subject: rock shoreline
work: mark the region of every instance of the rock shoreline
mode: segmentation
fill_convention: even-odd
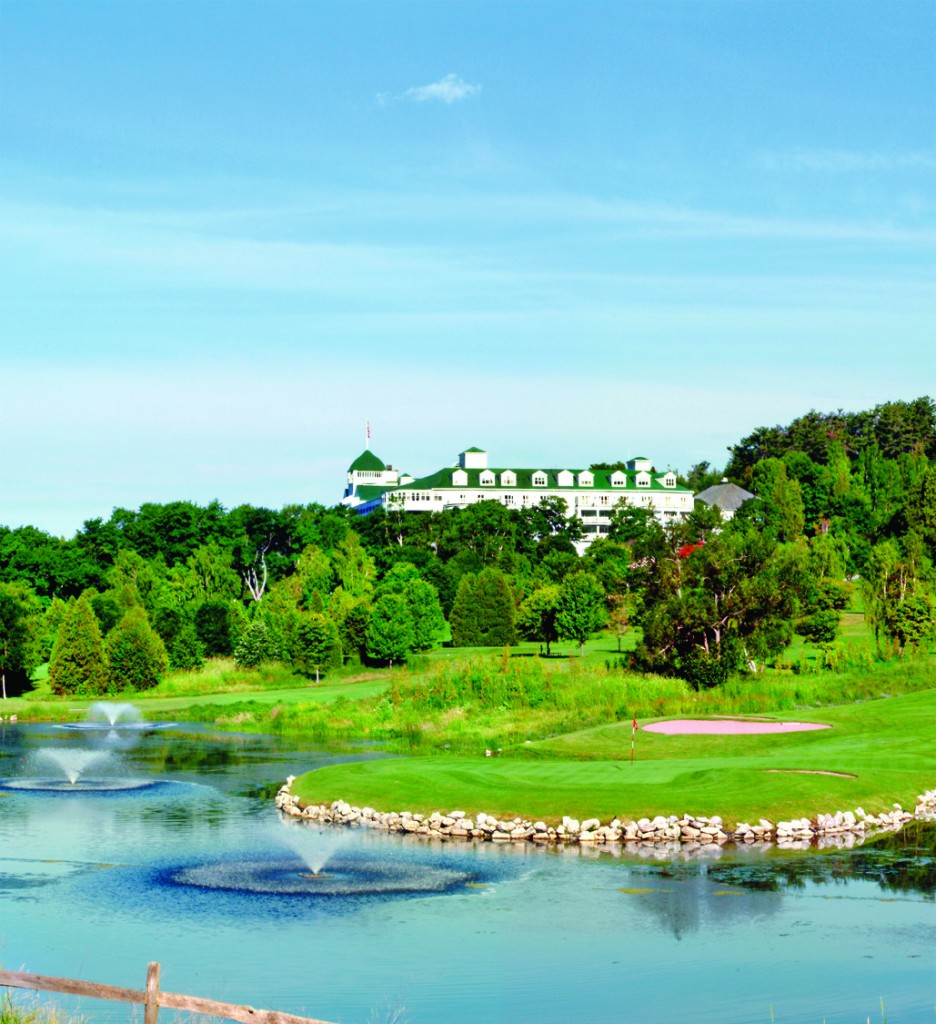
[[[784,849],[849,848],[876,834],[897,831],[912,820],[936,820],[936,788],[920,795],[912,812],[895,803],[892,810],[874,816],[860,808],[773,823],[762,818],[755,823],[743,822],[729,828],[720,816],[659,816],[633,821],[616,817],[604,825],[597,817],[583,820],[565,816],[559,826],[517,818],[505,820],[481,812],[471,817],[462,810],[425,815],[408,811],[382,812],[369,807],[355,807],[340,799],[329,804],[303,806],[291,790],[295,777],[290,775],[276,797],[276,806],[284,815],[317,823],[379,830],[445,840],[491,841],[496,843],[581,844],[586,846],[667,847],[689,852],[731,844],[737,845],[770,844]]]

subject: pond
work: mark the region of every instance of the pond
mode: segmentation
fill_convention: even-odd
[[[0,729],[0,938],[4,968],[143,988],[147,961],[161,961],[163,989],[352,1024],[585,1019],[810,1024],[882,1020],[881,999],[890,1022],[931,1020],[936,992],[933,965],[936,931],[932,831],[921,827],[856,850],[805,854],[747,849],[683,861],[573,847],[560,849],[427,842],[363,830],[327,830],[281,820],[271,797],[285,777],[343,756],[302,750],[282,740],[192,728],[70,731],[47,725],[3,725]],[[122,1004],[61,1001],[101,1021],[125,1021],[132,1012]]]

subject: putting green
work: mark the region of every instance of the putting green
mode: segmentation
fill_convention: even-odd
[[[895,801],[910,808],[919,793],[936,786],[936,690],[896,698],[800,713],[795,717],[832,726],[819,731],[758,736],[667,736],[638,732],[635,764],[629,764],[630,722],[588,730],[521,748],[526,757],[414,757],[329,766],[299,777],[293,790],[306,803],[326,803],[339,799],[384,810],[488,812],[500,816],[558,821],[563,814],[603,819],[675,814],[720,815],[729,823],[766,817],[773,820],[862,807],[870,813],[890,808]]]

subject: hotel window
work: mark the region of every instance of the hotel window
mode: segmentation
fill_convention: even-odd
[[[533,475],[532,482],[534,486],[546,486],[547,483],[546,474],[537,473]]]

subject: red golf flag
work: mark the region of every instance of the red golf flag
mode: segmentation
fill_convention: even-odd
[[[632,728],[635,733],[639,729],[638,724],[636,718],[634,718],[632,722]]]

